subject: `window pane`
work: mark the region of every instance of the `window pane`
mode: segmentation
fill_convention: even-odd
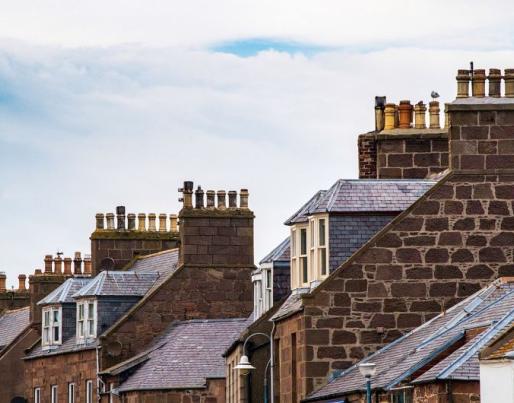
[[[321,246],[325,246],[326,240],[326,235],[325,230],[326,232],[325,225],[325,219],[320,219],[319,222],[319,245]]]
[[[44,314],[44,326],[49,326],[50,320],[50,313],[49,311],[45,311]]]
[[[89,322],[88,320],[88,329],[89,327],[88,331],[90,336],[93,336],[95,332],[94,331],[94,321],[90,320]]]
[[[320,261],[321,274],[324,275],[328,274],[327,273],[327,263],[326,252],[326,248],[321,248],[323,249],[319,249]]]
[[[310,246],[313,247],[314,245],[315,235],[314,230],[315,226],[314,225],[314,220],[311,220],[310,223],[310,241],[311,239]]]
[[[94,303],[89,303],[88,306],[88,318],[91,319],[94,317]]]
[[[308,274],[307,259],[306,257],[302,257],[301,259],[302,273],[302,281],[303,283],[307,283],[308,281]]]
[[[53,310],[53,319],[54,323],[58,323],[59,321],[59,311],[57,310]]]
[[[78,325],[79,332],[78,330],[78,332],[80,337],[82,337],[84,335],[83,322],[79,322]]]
[[[307,250],[307,232],[305,228],[300,230],[300,253],[301,255],[305,255]]]
[[[268,288],[272,288],[271,271],[272,270],[267,270],[266,273],[266,283],[267,281],[266,286]]]
[[[292,257],[296,256],[296,231],[293,230],[291,233],[291,255]]]

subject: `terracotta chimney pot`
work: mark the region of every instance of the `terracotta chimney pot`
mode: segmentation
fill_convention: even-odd
[[[409,128],[411,127],[412,117],[412,112],[413,108],[409,100],[401,100],[398,108],[399,110],[399,128]]]
[[[506,69],[504,70],[505,90],[505,97],[514,97],[514,69]]]
[[[389,103],[385,105],[385,111],[384,109],[385,118],[384,129],[386,130],[390,130],[395,128],[395,109],[396,105],[392,103]]]
[[[25,274],[22,274],[18,275],[18,291],[26,291],[26,276]]]
[[[4,272],[0,272],[0,292],[5,292],[6,290],[6,274]]]
[[[478,70],[474,70],[472,80],[472,96],[475,97],[484,97],[485,95],[485,82],[486,78],[485,69],[476,69]]]
[[[72,263],[72,259],[68,257],[67,257],[65,258],[64,259],[64,274],[69,275],[73,274],[72,273],[72,268],[71,270]]]
[[[167,215],[162,213],[160,214],[159,215],[159,232],[167,232]]]
[[[178,232],[178,219],[176,214],[170,214],[170,231],[173,232]]]
[[[440,113],[439,102],[437,101],[431,101],[429,104],[430,125],[431,130],[432,129],[440,129]]]
[[[44,259],[44,272],[47,274],[49,274],[53,272],[53,256],[51,255],[46,255]]]
[[[469,88],[470,74],[469,70],[467,70],[459,69],[457,75],[456,79],[457,81],[457,98],[465,98],[469,97]]]
[[[146,231],[146,214],[144,213],[139,213],[138,216],[138,231]]]
[[[156,214],[154,213],[149,213],[148,216],[148,231],[155,231],[157,230],[156,225]]]
[[[422,101],[420,101],[414,106],[415,124],[415,128],[418,129],[426,129],[426,111],[427,109],[425,105]]]

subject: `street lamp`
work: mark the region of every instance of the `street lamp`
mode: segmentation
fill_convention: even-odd
[[[270,368],[271,388],[270,399],[270,403],[273,403],[274,399],[273,392],[273,347],[271,338],[267,334],[261,333],[254,333],[247,337],[243,345],[243,354],[240,359],[239,363],[234,368],[235,370],[239,370],[243,376],[249,375],[250,371],[257,369],[250,363],[248,356],[246,354],[246,345],[249,339],[253,337],[259,335],[264,336],[269,339],[270,345],[270,358],[267,363],[264,372],[264,403],[268,403],[268,390],[267,379],[266,375],[269,367]]]
[[[376,364],[374,363],[362,363],[358,365],[358,367],[360,372],[366,379],[366,388],[367,400],[366,398],[367,403],[372,403],[371,394],[371,377],[375,376],[376,370]]]

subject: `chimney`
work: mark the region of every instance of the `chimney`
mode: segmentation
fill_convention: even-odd
[[[176,214],[170,214],[170,231],[174,233],[178,232],[178,219]]]
[[[167,232],[167,216],[168,215],[160,213],[162,214],[159,214],[159,232]]]
[[[206,207],[209,208],[214,208],[215,206],[215,191],[211,190],[208,190],[206,193]]]
[[[25,274],[21,274],[19,275],[18,276],[18,283],[19,283],[18,287],[18,291],[26,291],[26,276]]]
[[[130,231],[134,231],[136,228],[136,216],[134,213],[130,213],[127,215],[128,229]]]
[[[107,226],[107,230],[114,230],[114,214],[112,213],[107,213],[106,216]]]
[[[92,275],[92,266],[91,257],[87,255],[84,258],[83,263],[84,261],[84,270],[83,274],[88,275]]]
[[[75,275],[79,275],[82,274],[82,263],[81,252],[76,251],[74,255],[74,273]]]
[[[69,276],[72,275],[72,259],[68,257],[67,257],[65,258],[64,259],[64,274]]]
[[[418,129],[426,129],[426,109],[427,109],[422,100],[414,106],[415,122],[415,128]]]
[[[460,69],[462,70],[458,70],[457,77],[456,76],[457,84],[457,98],[465,98],[469,97],[469,90],[470,74],[469,70],[468,70]]]
[[[399,110],[399,128],[405,129],[407,128],[411,128],[412,118],[412,114],[413,108],[409,100],[401,100],[398,108]]]
[[[237,192],[235,191],[229,191],[228,194],[229,204],[229,208],[237,208]]]
[[[97,213],[96,216],[96,229],[99,230],[103,230],[104,228],[104,214],[100,213]]]
[[[430,125],[430,129],[440,129],[440,113],[439,102],[437,101],[431,101],[429,104]]]
[[[375,131],[379,132],[380,131],[384,129],[385,121],[385,116],[384,112],[386,101],[386,97],[384,96],[375,96]]]
[[[385,105],[384,114],[385,114],[385,118],[384,129],[386,130],[390,130],[395,128],[395,113],[396,105],[392,103],[389,103]]]
[[[146,214],[144,213],[139,213],[138,216],[138,231],[146,231]]]
[[[472,96],[475,97],[484,97],[485,95],[485,79],[486,81],[485,69],[477,69],[473,71],[472,84]]]
[[[51,274],[53,271],[53,256],[51,255],[46,255],[44,259],[44,265],[45,269],[44,270],[45,274]]]
[[[501,71],[500,69],[491,68],[489,71],[488,81],[489,83],[489,96],[492,97],[501,97]]]
[[[126,229],[125,222],[125,207],[123,206],[118,206],[116,207],[117,225],[117,229],[120,230],[124,230]]]
[[[218,209],[222,210],[226,208],[226,193],[224,190],[221,190],[217,191],[217,201],[218,199],[217,205]]]
[[[200,209],[204,207],[204,192],[200,186],[199,185],[197,189],[195,192],[195,208]]]
[[[505,90],[505,97],[510,98],[514,97],[514,69],[506,69],[504,70]]]
[[[185,181],[184,184],[183,188],[179,188],[179,190],[178,191],[182,193],[183,197],[178,200],[182,202],[183,202],[183,208],[192,208],[193,206],[192,202],[193,188],[193,182],[189,181]]]
[[[154,232],[157,230],[156,225],[156,214],[154,213],[149,213],[148,216],[148,231],[153,232]]]
[[[60,255],[59,254],[55,257],[54,262],[54,273],[57,274],[62,274],[62,259]]]
[[[5,292],[6,290],[6,276],[5,272],[0,272],[0,292]]]

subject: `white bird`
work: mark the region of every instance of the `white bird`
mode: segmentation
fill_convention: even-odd
[[[431,94],[432,99],[435,100],[437,98],[441,96],[435,91],[432,91]]]

